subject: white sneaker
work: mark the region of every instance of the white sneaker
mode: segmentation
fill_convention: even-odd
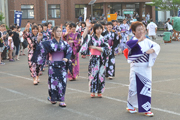
[[[135,114],[133,113],[137,113],[136,109],[132,109],[126,108],[126,110],[130,113]]]
[[[151,112],[147,112],[145,113],[144,114],[144,115],[149,117],[153,117],[155,115]]]

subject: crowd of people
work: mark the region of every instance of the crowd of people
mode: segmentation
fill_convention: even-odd
[[[78,78],[80,69],[79,54],[85,59],[89,56],[88,75],[90,93],[91,98],[97,97],[102,98],[102,94],[105,89],[105,78],[108,77],[111,81],[115,76],[115,56],[123,53],[131,67],[130,70],[130,82],[127,106],[127,111],[131,113],[136,113],[136,109],[137,107],[139,112],[143,112],[147,116],[151,116],[155,115],[151,111],[151,84],[152,78],[151,69],[160,50],[160,46],[151,40],[149,38],[146,34],[146,26],[141,22],[135,21],[130,26],[125,18],[122,23],[115,20],[105,23],[104,22],[92,21],[90,22],[88,18],[85,22],[78,23],[68,22],[64,25],[67,27],[63,29],[63,25],[57,26],[53,28],[51,22],[41,24],[31,23],[28,21],[24,31],[22,32],[20,27],[13,24],[7,32],[5,25],[1,25],[0,30],[1,33],[0,54],[3,53],[1,58],[5,58],[12,62],[19,60],[19,56],[26,55],[24,49],[28,47],[28,63],[31,76],[33,79],[33,84],[37,86],[40,82],[39,76],[43,73],[45,67],[48,66],[48,87],[49,97],[47,98],[53,105],[60,101],[59,106],[66,107],[65,100],[65,95],[67,80],[74,81]],[[148,33],[153,27],[147,27]],[[1,61],[1,65],[6,64]]]
[[[24,49],[25,51],[25,49],[28,45],[28,44],[24,36],[25,35],[25,31],[23,32],[20,27],[15,24],[11,26],[9,30],[7,30],[5,24],[1,24],[3,25],[0,25],[0,34],[1,32],[0,37],[1,40],[0,45],[0,65],[4,65],[6,64],[2,61],[8,59],[10,63],[11,62],[14,62],[19,60],[19,56],[24,56],[26,55]]]

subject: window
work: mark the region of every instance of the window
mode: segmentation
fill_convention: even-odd
[[[51,18],[60,18],[60,4],[55,4],[57,5],[48,5],[48,16],[49,20]]]
[[[22,17],[22,19],[34,19],[34,5],[21,5]]]
[[[86,7],[86,5],[80,4],[76,4],[75,7],[75,17],[78,18],[79,16],[84,14],[84,7]]]
[[[111,3],[110,7],[111,5],[111,8],[110,13],[113,14],[117,11],[118,15],[121,15],[121,4],[119,3]]]
[[[101,17],[103,13],[103,4],[94,4],[93,9],[93,17],[94,15],[97,19],[100,15]]]
[[[135,9],[135,4],[126,4],[126,9]]]

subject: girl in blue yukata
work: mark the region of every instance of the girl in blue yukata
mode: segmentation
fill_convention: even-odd
[[[48,82],[48,87],[49,97],[47,98],[52,104],[56,104],[58,100],[60,108],[61,107],[66,107],[65,100],[65,93],[66,89],[67,79],[68,73],[67,75],[68,69],[68,67],[70,71],[72,74],[72,63],[70,59],[71,57],[72,52],[72,48],[70,46],[66,41],[62,40],[62,29],[59,27],[54,27],[52,31],[53,40],[47,40],[49,41],[40,42],[40,38],[41,40],[43,36],[41,33],[41,36],[38,36],[38,40],[39,44],[36,48],[36,53],[37,57],[36,58],[32,58],[32,60],[37,62],[38,65],[44,65],[47,54],[49,54],[49,60],[48,77],[49,75]]]

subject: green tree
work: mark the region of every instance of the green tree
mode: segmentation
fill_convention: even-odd
[[[173,15],[177,16],[177,12],[180,7],[180,0],[152,0],[153,4],[152,2],[151,6],[156,6],[158,11],[171,11],[172,10],[173,11]]]
[[[0,12],[0,23],[2,23],[2,20],[5,18],[2,12]]]

